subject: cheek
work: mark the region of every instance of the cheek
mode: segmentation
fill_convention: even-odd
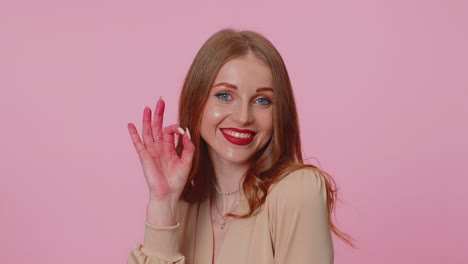
[[[273,129],[273,118],[272,113],[266,113],[259,119],[261,123],[262,128],[266,131],[264,132],[271,134]]]
[[[205,114],[211,119],[214,120],[221,120],[227,116],[230,112],[232,110],[228,107],[220,105],[210,105],[210,107],[205,110],[207,110]]]
[[[210,114],[212,119],[214,119],[212,120],[221,119],[223,117],[224,113],[218,109],[214,109]]]
[[[211,106],[207,106],[204,111],[204,112],[202,120],[202,125],[207,126],[205,125],[211,126],[216,125],[223,120],[223,119],[226,114],[226,112],[219,108]]]

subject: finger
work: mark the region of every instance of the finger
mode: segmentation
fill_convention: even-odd
[[[145,107],[143,114],[143,123],[142,132],[143,142],[146,146],[147,145],[154,142],[153,137],[151,123],[151,110],[149,107]]]
[[[190,132],[187,127],[186,130],[186,132],[184,136],[182,138],[183,150],[181,155],[181,159],[182,159],[184,163],[189,164],[193,163],[192,162],[195,151],[195,147],[192,141],[191,140]]]
[[[165,144],[164,145],[163,149],[168,152],[176,151],[175,150],[174,134],[180,135],[182,135],[186,132],[176,124],[173,124],[163,129],[163,140]]]
[[[162,135],[163,119],[164,112],[165,108],[165,103],[161,96],[157,102],[153,118],[152,128],[153,136],[152,134],[153,137],[160,136]]]
[[[133,144],[138,154],[140,155],[140,154],[145,148],[145,147],[139,136],[138,132],[134,124],[130,123],[128,123],[128,130],[130,134]]]

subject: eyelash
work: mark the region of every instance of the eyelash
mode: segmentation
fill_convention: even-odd
[[[232,97],[229,93],[224,92],[220,92],[215,95],[217,97],[222,101],[224,102],[228,101],[233,98]],[[272,102],[271,100],[265,97],[259,97],[261,98],[257,98],[255,101],[263,100],[267,102],[265,103],[259,103],[259,105],[263,105],[264,106],[270,105]],[[229,99],[227,98],[225,97],[229,97]]]
[[[222,98],[223,97],[229,96],[231,98],[232,96],[228,93],[224,92],[219,92],[221,93],[217,93],[215,96],[219,98],[219,99],[223,101],[227,101],[230,99]]]
[[[256,101],[263,100],[267,102],[265,103],[258,103],[261,105],[270,105],[272,103],[270,99],[269,101],[269,99],[265,97],[261,97],[261,98],[256,99]]]

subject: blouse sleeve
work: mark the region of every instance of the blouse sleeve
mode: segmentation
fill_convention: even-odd
[[[287,176],[271,189],[268,206],[270,223],[270,229],[274,250],[274,255],[275,263],[300,263],[329,264],[334,262],[334,258],[333,247],[329,225],[326,192],[326,186],[322,176],[309,169],[303,169],[294,172]]]
[[[179,224],[169,227],[157,227],[145,222],[145,232],[143,245],[137,245],[132,251],[127,262],[129,264],[174,264],[185,264],[185,257],[179,252],[178,237]]]

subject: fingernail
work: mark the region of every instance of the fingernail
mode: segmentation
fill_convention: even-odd
[[[187,126],[186,129],[186,131],[188,139],[191,140],[191,135],[189,130]]]
[[[159,100],[162,100],[164,98],[161,96],[160,95]]]
[[[181,127],[178,127],[178,131],[183,135],[185,132]]]

